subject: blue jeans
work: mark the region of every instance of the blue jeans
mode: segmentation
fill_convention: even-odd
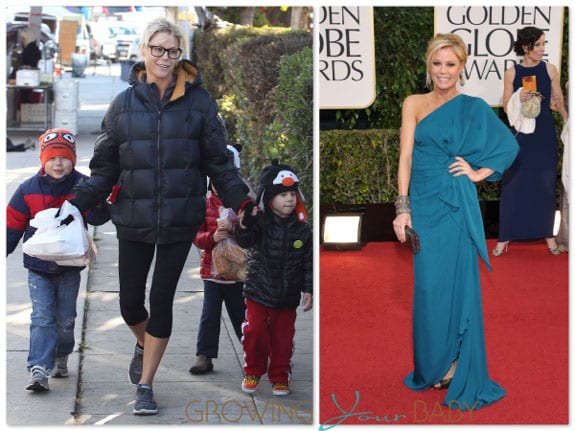
[[[224,284],[215,282],[208,280],[204,280],[204,292],[203,305],[197,341],[197,355],[203,355],[213,358],[217,358],[218,352],[222,307],[222,303],[225,302],[226,308],[236,335],[241,341],[242,333],[241,326],[245,317],[245,303],[242,295],[243,283],[239,282],[232,284]]]
[[[28,369],[40,364],[50,371],[54,366],[55,358],[69,355],[73,350],[75,342],[74,332],[76,313],[76,304],[81,278],[80,269],[65,272],[52,277],[41,275],[32,271],[28,271],[28,281],[29,293],[32,304],[30,331],[30,347],[27,364]]]

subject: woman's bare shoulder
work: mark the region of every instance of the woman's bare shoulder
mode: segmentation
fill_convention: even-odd
[[[553,64],[548,62],[546,62],[546,69],[550,77],[552,77],[552,78],[558,75],[558,71],[557,67]]]
[[[515,65],[510,66],[512,67],[507,68],[504,72],[504,74],[505,76],[512,75],[514,76],[515,74]]]
[[[422,106],[425,100],[426,95],[424,94],[414,94],[407,96],[404,100],[403,105],[407,108],[414,109],[420,106]]]
[[[411,103],[416,103],[422,101],[426,96],[426,94],[421,94],[417,93],[419,94],[412,94],[408,96],[404,99],[404,103],[408,101]]]

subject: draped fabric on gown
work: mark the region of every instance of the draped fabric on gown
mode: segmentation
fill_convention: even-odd
[[[503,178],[501,187],[499,241],[518,240],[527,240],[553,237],[554,216],[556,207],[556,189],[558,154],[558,143],[552,114],[550,109],[551,89],[551,81],[546,68],[546,63],[542,61],[534,67],[515,65],[514,91],[521,87],[523,76],[535,76],[537,89],[544,97],[541,103],[541,113],[536,119],[535,131],[531,134],[518,133],[517,138],[521,148],[517,158]]]
[[[448,166],[460,155],[475,169],[486,167],[495,171],[487,180],[496,182],[514,159],[518,150],[517,142],[509,130],[482,99],[463,95],[458,95],[422,119],[416,128],[410,187],[413,226],[420,236],[421,251],[414,255],[414,293],[413,318],[414,371],[405,378],[405,384],[413,390],[424,390],[439,382],[448,371],[453,361],[457,359],[457,367],[444,401],[449,407],[463,410],[476,409],[496,401],[505,395],[505,391],[488,377],[484,335],[478,254],[491,271],[476,186],[466,175],[455,177],[448,172]]]

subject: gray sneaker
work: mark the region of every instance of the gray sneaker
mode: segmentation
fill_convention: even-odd
[[[52,377],[57,378],[61,378],[68,377],[69,373],[68,372],[67,361],[68,363],[68,355],[56,358],[55,363],[55,367],[52,371]]]
[[[35,392],[43,392],[49,390],[48,379],[49,374],[45,367],[40,365],[36,365],[31,368],[30,373],[30,379],[26,389]]]
[[[130,364],[129,369],[129,378],[132,384],[138,384],[140,380],[142,374],[143,364],[143,349],[136,344],[133,357]]]
[[[158,408],[153,396],[153,391],[149,385],[141,384],[137,384],[136,397],[135,405],[133,411],[133,415],[154,415],[158,413]]]

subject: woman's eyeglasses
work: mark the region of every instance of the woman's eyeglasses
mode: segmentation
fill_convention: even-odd
[[[169,59],[175,60],[179,59],[183,51],[179,48],[169,48],[169,49],[159,46],[152,45],[148,45],[148,46],[153,57],[162,57],[166,51],[168,54]]]

